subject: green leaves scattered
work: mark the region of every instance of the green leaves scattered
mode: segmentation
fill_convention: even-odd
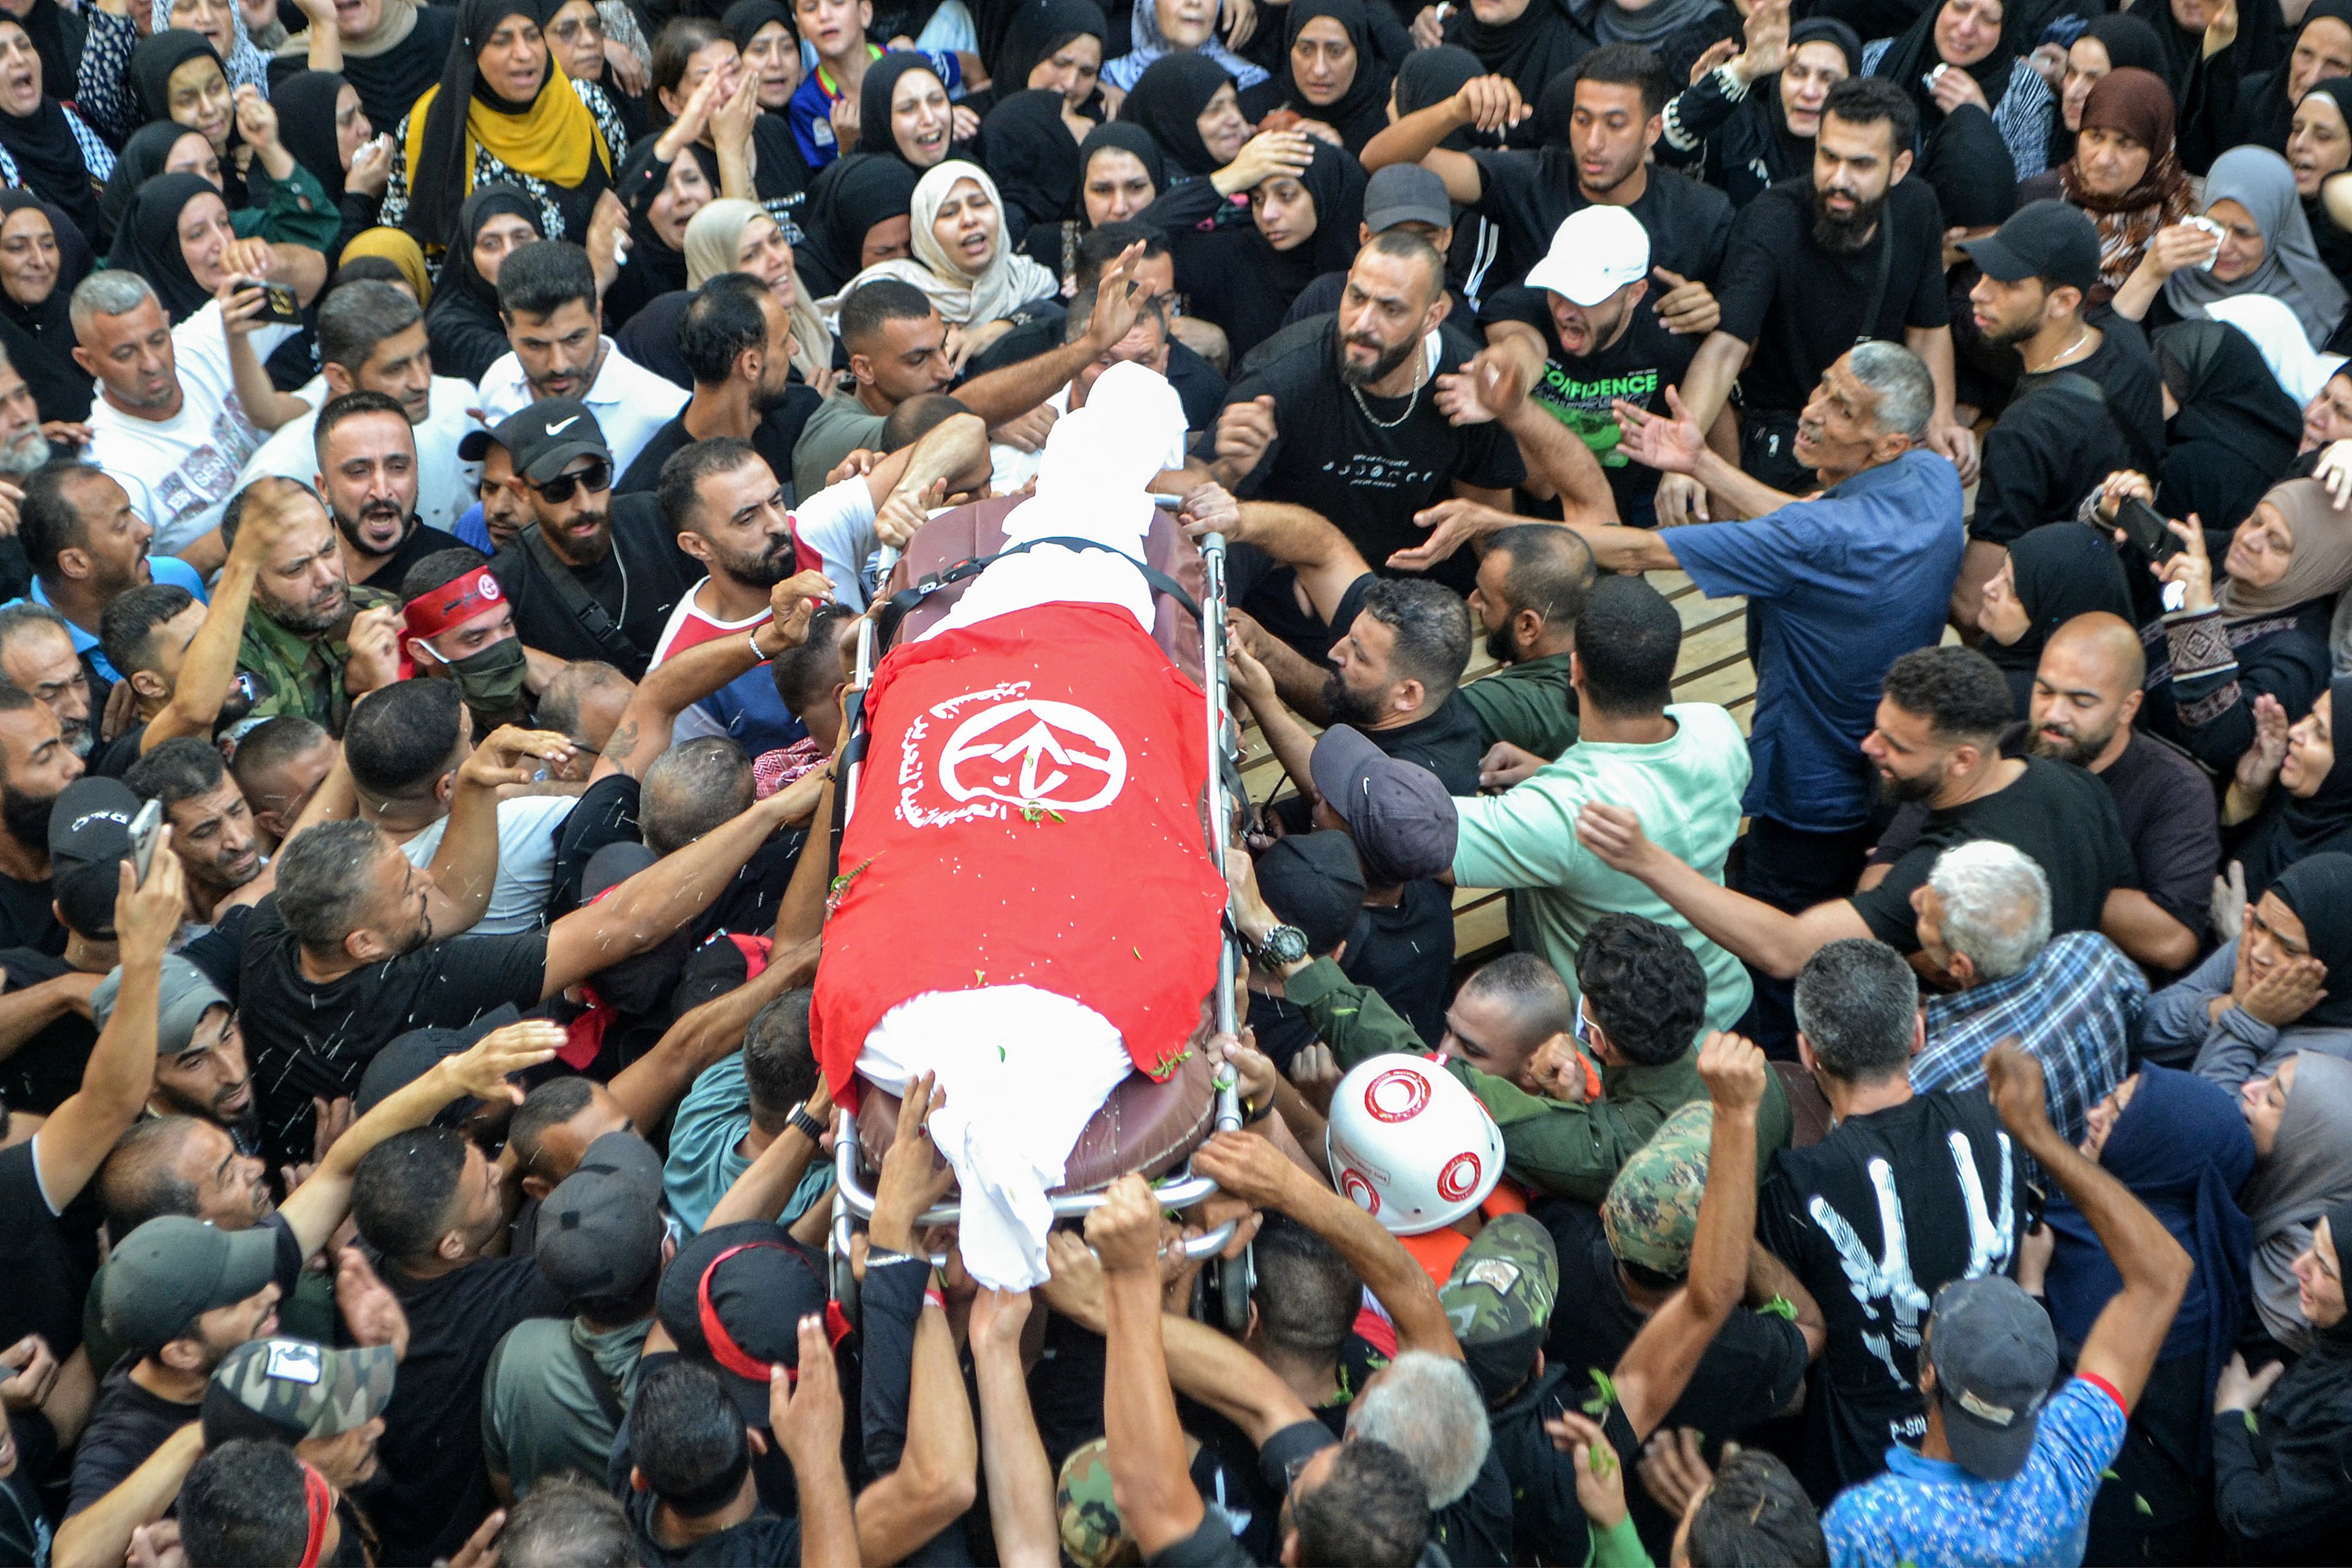
[[[1595,1393],[1583,1402],[1581,1407],[1586,1415],[1597,1421],[1604,1421],[1607,1411],[1617,1403],[1618,1395],[1612,1380],[1607,1373],[1596,1366],[1588,1370]]]
[[[2136,1512],[2140,1516],[2152,1518],[2154,1510],[2145,1497],[2136,1492],[2134,1496],[2134,1505]]]
[[[2248,1409],[2241,1412],[2246,1430],[2251,1434],[2259,1433],[2259,1426],[2257,1417],[2253,1410]]]
[[[1783,1296],[1776,1294],[1758,1310],[1760,1315],[1775,1316],[1792,1323],[1796,1316],[1796,1310],[1792,1302]]]

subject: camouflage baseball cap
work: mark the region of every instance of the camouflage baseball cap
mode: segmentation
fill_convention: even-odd
[[[1060,1468],[1055,1500],[1061,1542],[1066,1557],[1078,1568],[1111,1568],[1111,1564],[1140,1561],[1135,1544],[1125,1536],[1114,1500],[1107,1438],[1097,1438],[1073,1450]]]
[[[1559,1287],[1556,1246],[1546,1226],[1527,1214],[1505,1214],[1489,1221],[1460,1257],[1439,1297],[1474,1376],[1489,1403],[1506,1397],[1524,1381],[1545,1336]]]
[[[1685,1103],[1666,1119],[1648,1141],[1630,1157],[1611,1185],[1601,1205],[1601,1218],[1611,1250],[1617,1258],[1673,1278],[1686,1273],[1707,1169],[1712,1124],[1712,1105],[1704,1099]]]
[[[250,1342],[232,1351],[212,1375],[203,1404],[203,1424],[208,1448],[236,1437],[270,1437],[289,1444],[350,1432],[382,1415],[394,1392],[398,1353],[390,1346],[330,1349],[303,1339],[274,1338]]]

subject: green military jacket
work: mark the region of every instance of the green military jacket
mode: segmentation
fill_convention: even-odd
[[[1502,741],[1553,761],[1578,740],[1579,725],[1570,678],[1570,655],[1563,652],[1524,663],[1507,666],[1459,688],[1460,695],[1476,717],[1483,751]]]
[[[351,612],[335,628],[315,637],[285,628],[257,602],[248,608],[238,653],[238,668],[261,676],[270,690],[250,710],[256,719],[294,715],[305,716],[339,736],[348,717],[351,700],[344,689],[343,670],[350,656],[347,639],[351,622],[360,610],[375,606],[401,607],[397,595],[362,586],[350,589]]]
[[[1544,1099],[1454,1058],[1445,1064],[1496,1119],[1505,1141],[1507,1173],[1534,1192],[1598,1205],[1622,1166],[1678,1107],[1706,1096],[1693,1047],[1675,1061],[1657,1066],[1603,1066],[1601,1100],[1577,1105]],[[1427,1047],[1417,1033],[1375,991],[1355,984],[1328,959],[1318,958],[1286,981],[1286,995],[1304,1013],[1344,1068],[1386,1052],[1425,1056]],[[1788,1146],[1793,1128],[1792,1113],[1777,1073],[1769,1070],[1758,1122],[1759,1180],[1777,1150]]]

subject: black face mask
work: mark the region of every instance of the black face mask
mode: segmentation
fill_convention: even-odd
[[[519,637],[506,637],[466,658],[449,662],[449,668],[457,677],[466,704],[478,714],[499,715],[510,713],[520,704],[527,671],[527,655]]]

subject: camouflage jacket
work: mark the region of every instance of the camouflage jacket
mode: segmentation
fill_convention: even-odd
[[[347,639],[352,618],[361,610],[377,606],[401,607],[397,595],[356,585],[350,590],[351,614],[326,634],[310,637],[286,628],[257,602],[248,608],[238,653],[238,669],[257,674],[268,682],[268,691],[250,710],[255,720],[293,714],[310,718],[338,736],[342,732],[352,701],[344,690],[343,669],[349,657]]]

